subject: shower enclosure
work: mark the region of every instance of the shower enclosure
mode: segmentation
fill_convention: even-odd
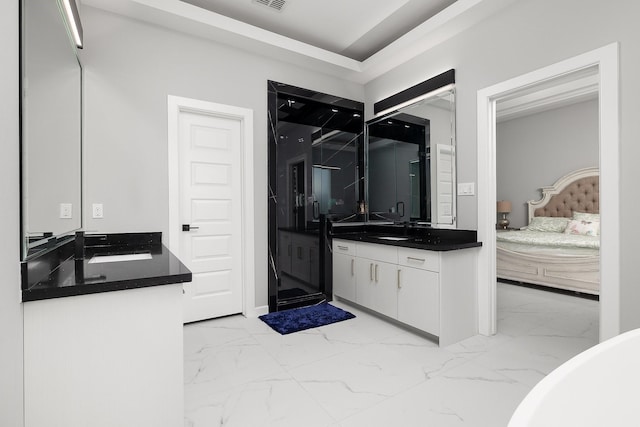
[[[285,84],[268,81],[269,123],[269,310],[274,311],[311,304],[331,298],[331,262],[329,237],[326,232],[332,221],[356,219],[357,204],[364,192],[363,149],[364,107],[361,103]]]

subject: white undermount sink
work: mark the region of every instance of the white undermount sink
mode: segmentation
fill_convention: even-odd
[[[89,264],[100,263],[120,262],[127,261],[133,261],[153,259],[151,253],[138,253],[136,254],[107,255],[95,255],[89,260]]]

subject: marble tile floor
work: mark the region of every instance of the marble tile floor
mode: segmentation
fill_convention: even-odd
[[[185,427],[228,427],[289,426],[293,427],[462,426],[494,427],[505,426],[520,401],[539,380],[566,360],[597,343],[599,302],[498,283],[498,334],[492,337],[477,336],[441,349],[431,341],[340,302],[332,303],[356,314],[355,319],[285,336],[279,335],[260,320],[235,316],[186,325],[184,331],[185,371]]]

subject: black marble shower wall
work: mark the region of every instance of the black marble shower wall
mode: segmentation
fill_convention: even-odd
[[[363,220],[356,214],[358,201],[364,198],[364,104],[342,98],[268,80],[269,188],[269,284],[269,310],[274,311],[312,304],[332,297],[330,241],[326,231],[331,222]]]

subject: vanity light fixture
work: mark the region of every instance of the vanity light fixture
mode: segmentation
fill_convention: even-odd
[[[324,165],[317,164],[313,164],[312,167],[315,168],[327,170],[341,170],[341,168],[339,167]]]
[[[341,133],[341,131],[337,130],[333,130],[326,133],[321,133],[321,136],[312,140],[312,146],[315,146],[332,137],[336,135]],[[311,136],[315,136],[315,134]]]
[[[78,10],[77,5],[75,0],[61,0],[62,6],[66,17],[70,32],[77,47],[81,49],[83,48],[83,31]]]
[[[374,117],[379,117],[398,110],[422,100],[429,98],[434,97],[442,93],[449,91],[455,87],[455,84],[452,83],[427,93],[415,98],[413,98],[402,103],[397,105],[395,105],[376,114]]]
[[[330,110],[334,113],[338,113],[339,110],[334,108],[333,108]]]

